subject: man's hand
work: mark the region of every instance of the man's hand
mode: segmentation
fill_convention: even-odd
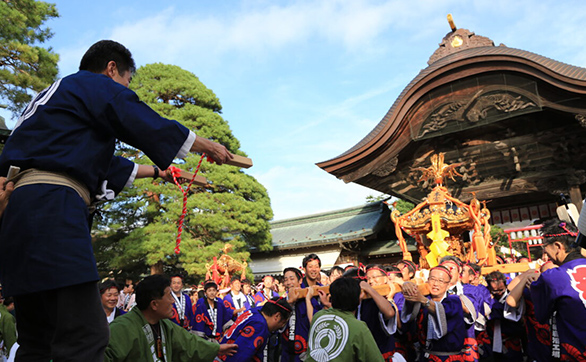
[[[209,157],[215,162],[220,165],[224,164],[229,160],[234,158],[233,154],[228,151],[225,146],[202,137],[197,136],[195,141],[191,148],[191,152],[196,152],[205,153]]]
[[[323,290],[319,289],[318,292],[319,298],[322,305],[327,308],[331,308],[332,307],[331,302],[329,296],[329,294],[326,294]]]
[[[311,300],[312,297],[316,294],[314,286],[310,286],[312,287],[307,288],[306,300]]]
[[[296,303],[299,298],[299,292],[300,288],[296,287],[295,287],[288,289],[287,298],[287,302],[292,305]]]
[[[539,278],[541,274],[539,271],[535,270],[531,271],[533,272],[527,274],[525,278],[525,286],[528,288],[530,288],[532,283],[533,282],[539,279]]]
[[[14,184],[12,181],[8,182],[5,182],[8,180],[4,177],[0,177],[0,217],[2,216],[4,211],[6,208],[11,194],[14,190]]]
[[[361,281],[360,284],[361,290],[360,299],[362,300],[368,298],[369,296],[372,297],[374,292],[375,293],[378,294],[370,285],[369,283],[365,281]]]
[[[167,182],[174,183],[173,175],[171,171],[169,169],[167,170],[162,170],[159,174],[162,179]],[[191,180],[186,178],[180,177],[179,178],[178,176],[177,181],[180,184],[187,183]]]
[[[405,300],[412,302],[425,302],[426,298],[422,295],[417,286],[417,285],[411,282],[405,282],[402,287],[403,289],[403,293]]]
[[[234,355],[237,351],[238,347],[238,345],[234,344],[220,344],[220,348],[218,354],[219,355],[225,355],[230,356]]]

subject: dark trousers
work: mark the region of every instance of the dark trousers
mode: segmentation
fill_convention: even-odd
[[[96,282],[91,282],[47,291],[18,296],[14,298],[16,315],[19,347],[16,356],[16,362],[46,362],[50,360],[56,362],[75,361],[86,362],[103,361],[103,355],[109,339],[109,328],[101,302],[101,298]]]

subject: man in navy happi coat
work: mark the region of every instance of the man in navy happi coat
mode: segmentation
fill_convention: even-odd
[[[98,274],[92,248],[90,229],[91,217],[87,207],[98,194],[111,195],[119,192],[137,177],[159,177],[158,168],[147,167],[151,173],[128,160],[113,156],[117,139],[143,151],[160,169],[167,169],[174,159],[185,157],[188,152],[203,152],[220,164],[233,157],[224,146],[199,137],[178,122],[163,118],[144,103],[128,88],[135,66],[130,52],[121,44],[111,41],[101,41],[91,46],[82,59],[79,72],[59,80],[35,97],[20,117],[0,157],[0,175],[6,175],[10,166],[20,166],[22,177],[17,183],[1,221],[0,230],[0,280],[6,292],[14,296],[18,323],[19,347],[17,358],[40,360],[100,361],[108,339],[108,329],[97,288]]]

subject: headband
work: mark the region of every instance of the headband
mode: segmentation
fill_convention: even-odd
[[[565,231],[567,231],[565,233],[553,234],[542,234],[543,237],[546,238],[562,236],[569,235],[575,237],[579,234],[577,232],[573,232],[569,230],[566,228],[566,224],[565,222],[561,222],[558,226],[564,230]]]
[[[440,265],[446,266],[443,264],[450,263],[454,263],[458,269],[458,271],[462,270],[463,268],[463,267],[462,263],[458,263],[458,261],[454,260],[446,260],[438,265]],[[448,269],[450,268],[445,267]]]
[[[286,268],[283,273],[291,271],[292,272],[298,276],[298,279],[302,279],[303,278],[303,274],[299,269],[291,267],[292,268]]]
[[[357,276],[354,278],[361,279],[366,279],[366,266],[361,263],[360,262],[358,268],[357,272]]]
[[[310,258],[306,260],[305,261],[303,267],[305,268],[309,262],[316,260],[319,262],[319,263],[321,267],[321,262],[320,258],[316,256],[317,257]]]
[[[439,265],[429,270],[431,275],[431,271],[436,270],[440,270],[446,273],[448,277],[448,283],[450,279],[451,281],[451,274],[449,270],[444,266],[443,265]]]
[[[385,276],[387,275],[386,271],[385,271],[382,269],[378,267],[371,267],[367,269],[367,272],[371,270],[377,270],[384,274]]]
[[[267,302],[271,303],[280,307],[286,311],[288,312],[286,313],[291,313],[292,311],[293,310],[289,309],[283,305],[277,302],[283,299],[283,297],[279,297],[276,301],[272,299],[268,299]]]
[[[417,267],[415,263],[409,260],[403,260],[399,261],[409,266],[414,270],[412,271],[416,271],[417,269]]]
[[[465,265],[469,266],[470,270],[472,271],[475,276],[477,276],[479,274],[471,265],[471,263],[466,263]]]

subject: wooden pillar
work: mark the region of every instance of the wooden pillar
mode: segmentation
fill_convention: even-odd
[[[579,213],[581,212],[583,201],[581,191],[579,185],[573,185],[572,187],[571,185],[569,192],[571,201],[576,207]]]

